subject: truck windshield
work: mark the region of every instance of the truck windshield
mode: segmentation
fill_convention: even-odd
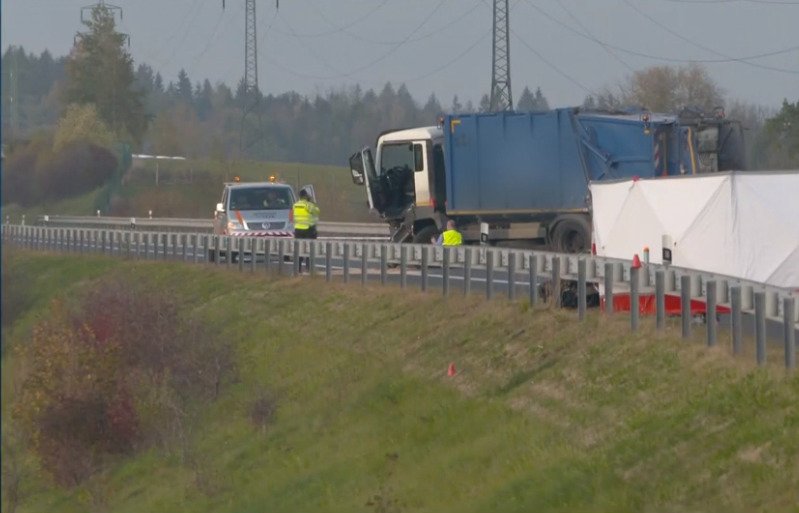
[[[250,187],[246,188],[231,188],[229,210],[282,210],[291,208],[293,204],[293,200],[291,192],[288,187]]]
[[[393,168],[402,168],[412,171],[415,167],[414,151],[413,144],[407,143],[400,143],[398,144],[384,144],[381,151],[381,158],[379,174],[384,175]]]

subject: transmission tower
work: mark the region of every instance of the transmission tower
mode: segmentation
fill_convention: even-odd
[[[245,31],[245,74],[244,79],[245,83],[245,87],[248,93],[258,91],[258,67],[257,48],[256,25],[256,11],[255,0],[246,0]]]
[[[492,59],[492,77],[490,101],[490,110],[493,112],[507,110],[512,110],[513,106],[511,89],[510,72],[509,16],[508,0],[493,0],[493,36]]]

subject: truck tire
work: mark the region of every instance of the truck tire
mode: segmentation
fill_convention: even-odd
[[[590,251],[591,235],[591,229],[587,218],[583,216],[574,216],[566,216],[557,221],[553,230],[551,241],[554,250],[563,253],[580,253]]]
[[[428,225],[423,228],[418,232],[414,234],[413,242],[417,244],[430,244],[433,237],[438,237],[439,233],[437,227],[434,225]]]

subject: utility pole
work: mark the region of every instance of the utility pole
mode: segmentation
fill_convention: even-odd
[[[490,100],[490,111],[494,112],[499,111],[512,110],[513,106],[511,90],[510,71],[509,17],[508,0],[493,0],[493,36],[492,59],[492,76]]]

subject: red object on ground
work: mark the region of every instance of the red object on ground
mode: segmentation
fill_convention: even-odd
[[[457,372],[455,366],[454,362],[452,363],[450,363],[448,368],[447,375],[448,377],[452,377],[455,376]]]
[[[646,315],[654,315],[656,312],[656,298],[654,294],[641,294],[639,297],[639,313]],[[681,300],[680,296],[665,294],[665,305],[666,315],[681,315]],[[630,311],[630,297],[629,293],[624,293],[620,294],[614,294],[613,301],[613,311]],[[690,305],[691,315],[704,314],[706,311],[706,304],[703,300],[692,299]],[[731,312],[730,308],[725,306],[717,306],[716,311],[719,314],[726,314]],[[604,312],[605,306],[605,298],[601,298],[601,308]]]

